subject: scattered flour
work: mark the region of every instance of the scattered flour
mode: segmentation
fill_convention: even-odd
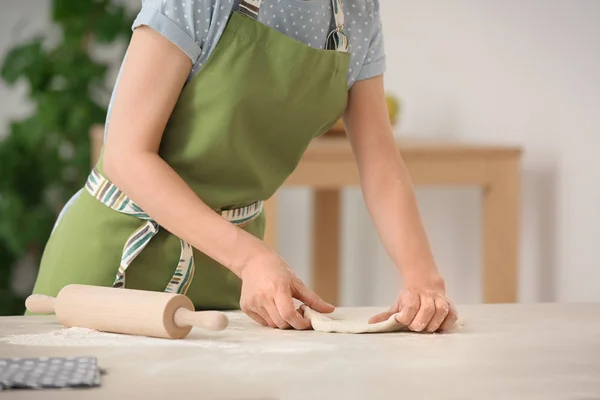
[[[4,338],[0,338],[0,341],[8,342],[9,344],[22,345],[71,347],[90,346],[132,346],[130,345],[142,346],[173,345],[158,338],[140,337],[100,332],[92,329],[76,327],[72,327],[46,333],[13,335]]]
[[[329,351],[335,349],[334,345],[301,340],[265,340],[258,336],[233,330],[234,336],[229,335],[207,334],[192,331],[188,337],[178,340],[146,337],[102,332],[91,329],[76,327],[72,327],[44,333],[34,334],[18,334],[0,338],[0,342],[6,342],[13,345],[57,347],[113,347],[117,346],[134,347],[157,347],[161,346],[180,347],[192,347],[238,353],[300,353],[316,351]]]

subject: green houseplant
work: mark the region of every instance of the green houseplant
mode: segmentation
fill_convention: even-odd
[[[0,315],[12,315],[23,311],[23,300],[12,289],[11,284],[16,262],[27,257],[37,263],[60,210],[68,200],[84,183],[90,168],[90,142],[88,133],[93,125],[104,122],[107,102],[102,95],[111,89],[105,84],[109,64],[92,59],[91,51],[96,44],[107,44],[130,37],[133,17],[125,7],[112,0],[52,0],[51,18],[60,30],[60,40],[53,44],[41,34],[11,49],[2,60],[0,76],[7,84],[11,85],[23,80],[28,84],[28,98],[34,105],[34,112],[26,118],[11,122],[4,138],[0,140]]]

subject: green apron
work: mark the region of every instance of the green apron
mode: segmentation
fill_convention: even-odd
[[[184,88],[164,132],[159,154],[208,206],[256,237],[263,238],[265,223],[262,202],[272,196],[294,169],[312,139],[326,132],[344,112],[347,101],[347,74],[349,63],[346,38],[343,32],[343,14],[338,0],[333,1],[337,29],[330,34],[326,50],[312,48],[256,21],[261,0],[240,0],[239,6],[234,10],[216,47],[203,67]],[[197,309],[239,309],[241,280],[226,268],[160,227],[103,175],[102,156],[81,194],[73,203],[53,232],[46,246],[33,292],[55,296],[64,285],[74,283],[183,293],[190,297]]]

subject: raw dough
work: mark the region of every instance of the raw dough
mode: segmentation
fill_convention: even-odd
[[[408,331],[406,326],[397,322],[394,315],[385,321],[369,325],[368,321],[360,320],[344,320],[334,319],[313,310],[306,306],[302,305],[304,316],[311,321],[312,326],[315,331],[337,333],[353,333],[357,334],[364,333],[380,333],[402,331]]]

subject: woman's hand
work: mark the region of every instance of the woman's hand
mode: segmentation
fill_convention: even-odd
[[[450,330],[458,318],[455,307],[445,294],[445,284],[440,274],[434,273],[432,274],[423,274],[405,278],[403,288],[398,298],[389,310],[371,318],[369,322],[374,323],[386,320],[395,314],[398,322],[407,326],[410,330],[420,332],[433,332]]]
[[[265,255],[251,260],[245,265],[240,275],[242,282],[242,289],[240,303],[241,309],[249,316],[259,324],[273,328],[286,329],[292,328],[300,330],[310,329],[311,325],[309,321],[301,315],[294,305],[293,298],[301,301],[312,309],[322,313],[329,313],[334,311],[334,307],[323,300],[303,283],[293,272],[284,260],[274,252],[270,252]]]

